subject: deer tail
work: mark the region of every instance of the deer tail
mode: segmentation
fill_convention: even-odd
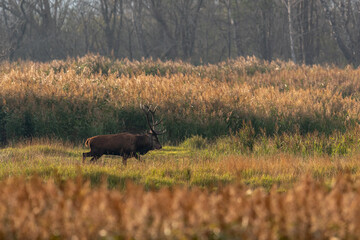
[[[88,138],[85,143],[85,147],[89,147],[89,145],[91,141],[92,138]]]

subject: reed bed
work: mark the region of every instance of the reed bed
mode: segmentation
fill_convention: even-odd
[[[360,82],[360,70],[349,67],[342,69],[332,66],[307,66],[277,61],[269,63],[253,58],[241,58],[213,65],[194,66],[183,62],[165,62],[146,60],[140,62],[120,61],[90,55],[82,58],[44,63],[25,62],[1,63],[0,74],[0,127],[10,140],[25,137],[56,137],[73,141],[81,141],[85,138],[95,134],[117,132],[129,129],[146,129],[146,122],[139,107],[139,103],[148,103],[159,106],[158,115],[164,118],[164,127],[168,130],[166,141],[181,142],[187,137],[198,134],[210,138],[217,137],[242,128],[244,123],[251,123],[257,135],[263,131],[270,135],[281,132],[292,132],[298,129],[301,134],[316,132],[330,134],[335,131],[347,132],[358,124],[360,109],[359,99]]]
[[[306,177],[286,193],[280,193],[274,188],[269,192],[260,189],[250,190],[243,186],[231,185],[214,192],[195,188],[191,189],[177,188],[148,192],[136,185],[128,185],[125,192],[109,190],[105,187],[91,188],[89,183],[81,180],[67,181],[60,186],[52,181],[45,182],[36,176],[27,181],[22,178],[12,178],[1,181],[0,188],[0,235],[2,239],[50,239],[54,238],[78,239],[111,238],[128,239],[232,239],[236,238],[247,239],[357,239],[360,233],[359,222],[359,185],[345,175],[337,179],[330,188],[310,178]]]

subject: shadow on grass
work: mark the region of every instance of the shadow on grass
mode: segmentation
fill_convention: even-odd
[[[139,183],[139,182],[141,178],[142,177],[134,175],[130,176],[131,175],[124,175],[126,176],[120,175],[110,174],[106,172],[102,171],[97,171],[89,173],[84,173],[82,174],[82,178],[86,181],[90,181],[92,187],[98,187],[102,185],[102,184],[106,184],[107,188],[110,189],[125,190],[128,183]]]
[[[216,175],[198,176],[192,176],[188,169],[184,169],[186,170],[174,173],[172,173],[178,176],[168,175],[168,172],[160,176],[159,174],[151,175],[153,174],[145,175],[138,174],[130,175],[120,175],[110,174],[106,172],[101,171],[97,171],[89,173],[83,173],[82,178],[86,181],[90,181],[92,187],[97,187],[105,184],[109,190],[110,189],[125,190],[128,183],[140,185],[147,191],[152,190],[157,190],[164,187],[168,188],[172,188],[177,186],[188,187],[195,187],[208,188],[215,189],[228,184],[232,182],[233,178],[227,174],[222,175],[214,174]]]

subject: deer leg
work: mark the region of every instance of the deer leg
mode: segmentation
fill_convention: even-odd
[[[86,157],[91,157],[92,155],[92,153],[90,152],[86,152],[88,153],[83,153],[83,158],[82,163],[86,163],[85,162]]]
[[[102,155],[101,153],[101,155],[97,154],[99,155],[94,155],[92,159],[89,161],[92,163],[96,162]]]
[[[140,157],[140,153],[136,153],[135,156],[135,157],[138,161],[142,162]]]
[[[123,156],[123,158],[122,162],[125,167],[127,164],[127,162],[128,156],[124,155],[126,156]]]

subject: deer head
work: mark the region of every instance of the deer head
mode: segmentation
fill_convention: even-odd
[[[155,121],[155,114],[157,107],[153,108],[151,106],[143,105],[140,104],[140,107],[144,112],[146,116],[148,125],[150,129],[149,137],[150,139],[150,144],[152,149],[161,149],[162,147],[159,141],[157,136],[165,133],[166,131],[164,130],[160,130],[162,131],[155,130],[155,127],[159,125],[162,121],[162,119]]]

